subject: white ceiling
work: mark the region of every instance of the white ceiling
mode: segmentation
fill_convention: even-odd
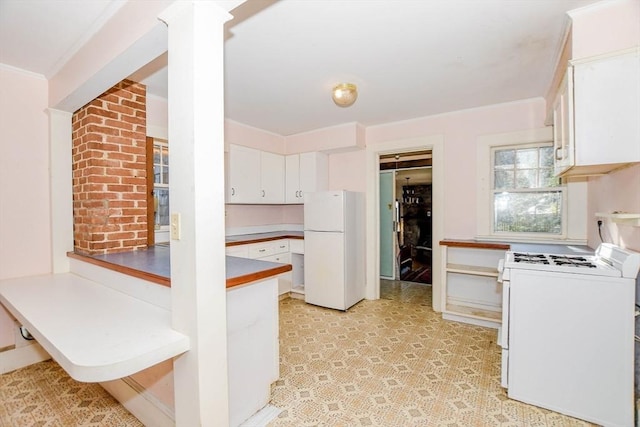
[[[548,88],[567,22],[566,11],[591,4],[596,0],[251,0],[232,12],[236,18],[227,24],[225,48],[225,105],[227,118],[282,135],[292,134],[348,122],[358,122],[368,126],[486,105],[544,96]],[[0,63],[52,77],[73,54],[123,3],[119,0],[0,0]],[[133,75],[148,85],[149,93],[166,97],[166,59],[165,55]],[[339,82],[353,82],[359,87],[358,101],[351,107],[341,108],[333,105],[330,89]]]

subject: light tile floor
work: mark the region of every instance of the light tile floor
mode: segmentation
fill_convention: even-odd
[[[445,321],[431,309],[431,287],[407,282],[383,281],[380,301],[361,301],[346,313],[308,305],[299,300],[289,299],[281,301],[280,378],[273,387],[271,404],[283,410],[278,418],[268,425],[275,427],[331,426],[586,426],[590,424],[549,411],[508,399],[500,384],[500,350],[496,343],[497,330]]]
[[[280,302],[281,342],[281,377],[273,386],[271,404],[282,410],[279,417],[268,425],[273,427],[332,426],[380,426],[389,427],[412,426],[537,426],[587,426],[591,424],[508,399],[499,384],[500,356],[495,330],[446,321],[431,310],[431,287],[404,282],[384,281],[379,301],[362,301],[346,313],[308,305],[297,299],[286,299]],[[99,385],[74,382],[54,361],[40,363],[0,376],[0,427],[45,426],[49,427],[104,426],[142,426]]]

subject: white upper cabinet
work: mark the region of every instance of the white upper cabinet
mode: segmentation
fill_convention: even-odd
[[[227,203],[254,203],[258,202],[260,194],[259,192],[261,179],[260,175],[261,171],[261,158],[260,151],[255,149],[231,144],[229,147],[227,191]]]
[[[562,81],[553,105],[554,137],[555,175],[561,174],[574,164],[573,105],[573,69],[569,67]]]
[[[556,173],[565,176],[594,175],[607,173],[626,164],[640,162],[640,60],[639,49],[634,49],[597,57],[571,61],[570,69],[573,74],[573,94],[571,90],[571,71],[569,71],[567,84],[561,88],[554,107],[554,132],[556,139]]]
[[[307,153],[295,154],[286,156],[286,169],[285,192],[287,204],[300,204],[304,202],[304,192],[311,192],[322,191],[328,189],[328,160],[327,155],[319,152],[311,152]]]
[[[229,144],[227,192],[227,203],[250,204],[277,204],[284,203],[284,156],[272,153],[265,152],[251,148]]]
[[[280,204],[284,203],[284,187],[285,167],[284,156],[267,152],[260,152],[261,156],[260,183],[260,203],[271,204]]]

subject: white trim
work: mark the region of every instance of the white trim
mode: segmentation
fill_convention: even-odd
[[[51,210],[51,249],[52,273],[58,273],[68,272],[70,268],[69,260],[66,254],[74,249],[72,174],[72,113],[50,108],[47,110],[49,121],[49,153],[50,175],[50,198],[49,202]]]
[[[7,351],[0,352],[0,374],[2,374],[50,359],[51,357],[42,347],[39,343],[32,341],[32,344],[15,348]]]
[[[492,234],[491,211],[490,207],[492,190],[491,148],[509,145],[523,145],[553,141],[553,127],[548,126],[541,128],[497,134],[484,135],[477,137],[477,233],[476,238],[486,240],[539,243],[582,244],[586,243],[587,209],[587,181],[577,181],[567,183],[564,193],[563,220],[563,236],[541,235],[532,236],[522,235]]]
[[[378,299],[380,295],[379,257],[380,250],[379,245],[379,155],[432,149],[433,157],[432,171],[433,181],[432,187],[433,191],[433,220],[432,227],[433,257],[432,266],[433,309],[438,312],[442,311],[440,295],[442,291],[441,274],[441,252],[438,248],[440,242],[444,237],[444,135],[438,134],[408,139],[384,142],[366,147],[366,170],[367,182],[366,237],[367,241],[366,258],[366,299]]]
[[[0,70],[12,72],[24,75],[28,77],[44,80],[47,80],[45,76],[42,74],[33,72],[13,66],[4,63],[0,63]]]
[[[163,427],[175,427],[175,418],[174,411],[147,391],[143,387],[130,377],[126,377],[118,380],[99,383],[105,390],[117,400],[140,421],[146,426]]]

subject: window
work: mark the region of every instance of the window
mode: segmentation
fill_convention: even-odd
[[[153,148],[154,178],[154,198],[155,226],[156,230],[168,229],[169,225],[169,165],[168,142],[155,139]]]
[[[553,157],[553,147],[550,143],[522,146],[503,146],[492,148],[493,234],[503,234],[525,233],[559,235],[563,235],[563,223],[564,187],[559,185],[559,179],[553,175],[554,162]]]

